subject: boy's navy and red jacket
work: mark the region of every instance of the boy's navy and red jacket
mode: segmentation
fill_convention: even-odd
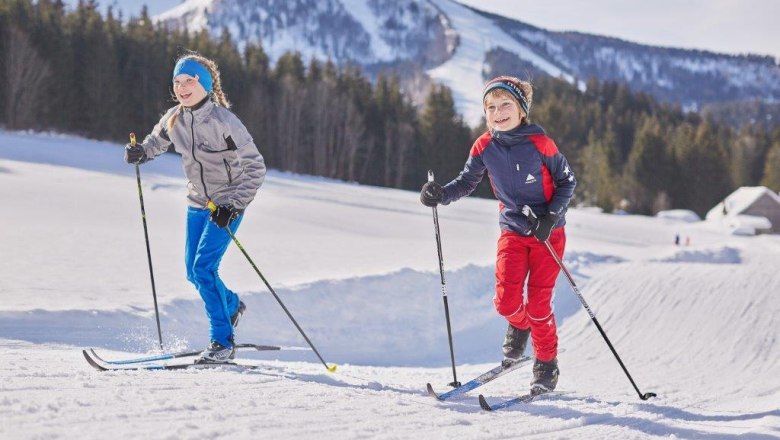
[[[530,222],[521,210],[524,205],[529,205],[537,216],[553,212],[560,216],[556,227],[565,225],[565,212],[576,186],[576,179],[566,159],[559,151],[553,140],[547,136],[540,126],[533,124],[526,124],[507,132],[487,131],[474,142],[464,168],[458,177],[443,187],[443,204],[448,204],[472,193],[487,172],[495,195],[499,201],[501,230],[509,230],[524,235],[530,235]]]

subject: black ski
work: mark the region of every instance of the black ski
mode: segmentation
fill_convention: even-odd
[[[488,411],[493,411],[503,409],[517,405],[530,403],[540,397],[544,396],[564,394],[562,392],[546,391],[535,389],[528,393],[516,398],[503,401],[496,404],[490,405],[482,394],[479,395],[479,402],[482,409]]]
[[[443,401],[447,400],[453,397],[458,396],[475,389],[506,374],[532,362],[535,358],[529,356],[525,356],[512,363],[504,363],[488,371],[458,387],[441,394],[437,394],[430,383],[427,384],[427,389],[429,394],[438,400]]]

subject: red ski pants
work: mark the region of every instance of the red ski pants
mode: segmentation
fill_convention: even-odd
[[[532,236],[525,236],[509,231],[502,231],[497,247],[495,307],[499,314],[505,317],[510,324],[519,329],[531,328],[531,338],[535,355],[539,360],[547,362],[557,357],[557,331],[552,307],[553,291],[560,268],[545,245]],[[563,258],[566,238],[564,228],[555,228],[548,240],[559,257]],[[527,300],[524,301],[523,289],[527,279]]]

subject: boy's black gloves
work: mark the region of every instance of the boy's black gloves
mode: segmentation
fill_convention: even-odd
[[[538,240],[543,242],[548,240],[552,231],[557,223],[559,218],[557,214],[549,213],[539,216],[538,218],[530,217],[532,235],[538,239]]]
[[[442,201],[443,197],[443,191],[442,186],[435,182],[427,182],[422,188],[420,196],[420,199],[423,205],[427,206],[432,208],[437,206]]]
[[[126,146],[124,160],[129,164],[141,164],[147,161],[148,159],[142,146],[138,144],[133,145],[128,143]]]
[[[220,228],[224,228],[227,226],[243,212],[243,210],[239,210],[229,205],[218,205],[215,210],[211,212],[210,219],[214,224]]]

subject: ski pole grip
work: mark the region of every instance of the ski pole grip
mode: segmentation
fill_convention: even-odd
[[[434,174],[432,170],[428,170],[428,182],[433,182],[434,180]]]
[[[129,136],[130,138],[130,142],[131,146],[135,146],[137,142],[135,133],[133,132],[131,132]]]
[[[536,219],[537,217],[533,211],[528,205],[524,205],[521,210],[524,215],[530,219]]]

